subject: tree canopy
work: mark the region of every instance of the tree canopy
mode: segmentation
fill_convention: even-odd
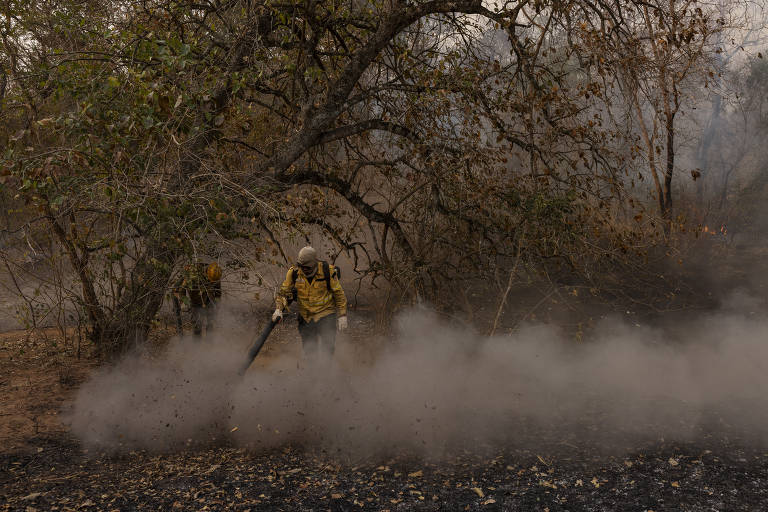
[[[380,276],[409,293],[436,298],[445,277],[515,272],[521,262],[532,271],[562,268],[594,278],[606,264],[642,252],[662,234],[645,194],[654,196],[669,223],[674,168],[674,118],[684,105],[681,91],[687,81],[707,78],[708,59],[717,49],[712,37],[725,26],[717,11],[695,1],[517,1],[496,5],[475,0],[381,1],[331,0],[111,0],[10,0],[0,10],[3,51],[0,55],[2,173],[6,189],[27,205],[23,226],[39,226],[66,258],[77,278],[71,299],[87,316],[92,339],[110,353],[144,339],[178,264],[199,257],[222,257],[232,265],[277,261],[283,241],[308,229],[321,229],[354,259],[357,273],[375,279]],[[635,181],[649,175],[657,185],[652,190]],[[660,172],[655,161],[663,146],[667,156]]]

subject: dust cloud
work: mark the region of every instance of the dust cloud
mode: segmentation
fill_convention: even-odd
[[[595,443],[628,448],[634,444],[661,439],[694,440],[725,433],[748,443],[765,444],[768,439],[768,321],[759,299],[736,294],[726,307],[671,329],[630,324],[618,319],[605,319],[583,343],[575,342],[552,325],[527,325],[508,335],[489,338],[448,325],[437,313],[415,309],[398,317],[392,339],[379,340],[376,360],[364,364],[341,356],[312,364],[292,356],[278,356],[251,368],[243,378],[236,377],[245,352],[245,341],[226,333],[205,342],[178,339],[161,358],[132,357],[98,373],[80,389],[70,420],[73,431],[87,447],[108,450],[136,449],[167,450],[188,444],[222,440],[259,450],[291,443],[359,458],[403,451],[434,457],[458,449],[478,450],[510,445]]]

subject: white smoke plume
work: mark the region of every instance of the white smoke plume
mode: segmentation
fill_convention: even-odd
[[[555,326],[530,324],[513,334],[488,338],[444,324],[439,316],[419,309],[399,316],[392,340],[380,340],[374,362],[344,361],[308,365],[287,354],[256,365],[241,379],[236,374],[245,354],[244,341],[219,338],[199,343],[181,339],[160,359],[131,358],[97,374],[80,389],[70,421],[74,432],[86,446],[111,450],[142,448],[165,451],[184,443],[226,439],[258,450],[290,442],[360,458],[406,450],[426,456],[438,456],[454,449],[478,449],[525,443],[577,443],[588,440],[626,447],[658,438],[689,440],[725,430],[750,443],[764,444],[768,438],[768,318],[752,310],[757,302],[741,297],[737,306],[670,329],[637,326],[610,319],[599,325],[590,339],[580,343],[565,337]]]

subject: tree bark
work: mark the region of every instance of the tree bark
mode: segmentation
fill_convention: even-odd
[[[675,160],[674,137],[675,133],[674,120],[675,115],[672,113],[666,117],[666,170],[664,180],[664,198],[662,208],[662,216],[667,220],[671,220],[672,200],[672,182]]]

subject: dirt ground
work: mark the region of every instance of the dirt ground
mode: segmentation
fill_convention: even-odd
[[[404,452],[387,458],[351,461],[311,447],[284,445],[266,452],[239,447],[225,439],[212,443],[199,443],[171,453],[133,451],[114,454],[88,452],[58,418],[70,408],[78,387],[98,365],[85,350],[78,360],[73,346],[54,346],[55,334],[27,339],[25,332],[13,332],[0,335],[0,419],[0,510],[31,512],[49,510],[73,511],[204,510],[402,510],[535,510],[546,511],[681,510],[700,511],[761,510],[768,507],[768,452],[750,447],[735,435],[702,433],[696,443],[679,443],[656,439],[627,450],[615,451],[600,442],[600,436],[563,435],[556,427],[528,432],[538,449],[527,450],[525,438],[507,448],[475,446],[450,454],[439,461],[427,461]],[[294,330],[282,330],[270,343],[258,363],[268,365],[270,357],[279,353],[299,353]],[[357,324],[358,332],[373,328],[367,324]],[[599,432],[599,417],[589,428]]]
[[[89,354],[81,354],[81,358],[76,357],[76,346],[62,346],[60,337],[53,329],[29,335],[26,331],[14,331],[0,334],[0,392],[3,398],[0,402],[0,450],[5,453],[35,450],[35,438],[57,438],[65,435],[67,430],[59,419],[60,414],[74,394],[78,384],[84,381],[97,363]]]

